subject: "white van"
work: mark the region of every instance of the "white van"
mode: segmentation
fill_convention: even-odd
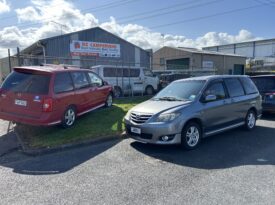
[[[111,85],[112,85],[114,89],[114,94],[116,98],[124,94],[141,93],[145,93],[151,95],[158,90],[159,78],[153,74],[151,70],[145,68],[137,67],[118,66],[104,65],[100,65],[91,67],[92,71],[96,73]]]

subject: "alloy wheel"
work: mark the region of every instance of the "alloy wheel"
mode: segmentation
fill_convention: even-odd
[[[248,128],[252,129],[255,125],[256,122],[256,118],[254,113],[252,112],[250,112],[247,117],[247,124]]]
[[[64,117],[65,121],[65,123],[68,127],[72,125],[73,125],[73,124],[75,121],[75,111],[71,108],[69,108],[66,112]]]
[[[186,133],[186,138],[187,144],[191,147],[192,147],[196,146],[199,141],[200,135],[200,133],[197,127],[193,126],[190,126]]]

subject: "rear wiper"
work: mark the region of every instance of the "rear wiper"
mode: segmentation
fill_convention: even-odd
[[[171,97],[167,96],[167,97],[153,98],[156,100],[170,101],[182,101],[184,100],[175,97]]]

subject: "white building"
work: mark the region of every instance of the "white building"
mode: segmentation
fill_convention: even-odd
[[[236,54],[244,56],[248,57],[247,58],[247,66],[248,68],[271,69],[275,69],[275,38],[271,39],[261,40],[247,42],[231,44],[214,46],[208,47],[204,47],[203,50],[214,51],[231,54]]]

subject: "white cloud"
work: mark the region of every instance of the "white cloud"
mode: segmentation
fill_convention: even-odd
[[[26,47],[38,40],[60,34],[61,26],[56,23],[67,25],[62,27],[63,31],[67,33],[98,26],[100,26],[104,29],[129,41],[132,43],[145,49],[151,48],[155,50],[160,48],[163,44],[167,46],[181,47],[193,47],[200,48],[206,46],[239,42],[257,39],[247,30],[240,30],[238,34],[234,35],[226,33],[214,32],[209,32],[202,36],[195,39],[191,39],[181,35],[177,35],[165,34],[164,36],[159,32],[155,32],[143,26],[135,24],[119,24],[114,17],[110,17],[109,21],[101,23],[99,21],[92,13],[83,13],[71,3],[65,0],[32,0],[31,5],[16,10],[18,21],[25,24],[32,24],[36,27],[32,27],[20,29],[16,26],[3,28],[5,29],[0,30],[0,56],[2,57],[7,54],[3,49],[19,47]]]
[[[10,7],[8,3],[7,4],[6,0],[0,0],[0,14],[5,12],[9,12],[10,11]]]

